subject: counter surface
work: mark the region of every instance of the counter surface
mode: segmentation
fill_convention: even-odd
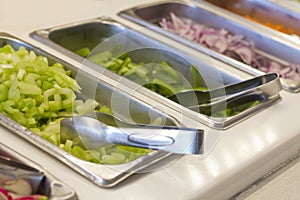
[[[77,193],[80,199],[121,199],[125,200],[138,199],[149,200],[170,199],[174,200],[189,199],[226,199],[235,194],[298,152],[300,145],[300,127],[299,123],[300,111],[298,104],[300,100],[300,94],[293,94],[282,90],[281,94],[283,101],[263,111],[241,123],[223,132],[218,132],[221,136],[215,147],[205,157],[193,156],[184,156],[162,169],[149,173],[135,175],[114,188],[108,189],[98,187],[53,157],[1,126],[0,131],[0,141],[42,165],[50,172],[74,189]],[[29,33],[36,30],[102,16],[108,16],[133,28],[140,28],[140,27],[116,15],[119,11],[150,1],[148,0],[116,0],[112,1],[104,0],[47,0],[41,1],[37,0],[19,1],[15,0],[5,1],[1,0],[2,4],[0,15],[0,31],[9,33],[60,57],[73,64],[79,64],[74,61],[29,37]],[[264,199],[299,199],[299,189],[300,163],[297,164],[248,197],[247,200]],[[152,37],[162,38],[162,36],[152,33]]]

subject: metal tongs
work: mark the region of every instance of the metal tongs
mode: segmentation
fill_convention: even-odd
[[[245,81],[233,84],[215,89],[207,91],[195,90],[188,90],[179,92],[172,95],[168,97],[170,99],[186,107],[193,109],[198,109],[210,107],[219,103],[225,103],[237,99],[242,98],[251,93],[258,93],[265,96],[266,98],[270,98],[278,94],[278,93],[282,88],[280,82],[278,73],[268,73]]]
[[[139,124],[133,124],[127,123],[112,115],[100,112],[95,112],[84,116],[75,116],[70,118],[66,118],[61,121],[61,142],[64,143],[67,139],[72,140],[75,145],[78,145],[86,149],[96,149],[107,144],[113,143],[127,145],[135,147],[149,148],[150,149],[167,151],[176,154],[200,154],[203,140],[203,131],[198,129],[187,128],[172,126],[158,126]]]

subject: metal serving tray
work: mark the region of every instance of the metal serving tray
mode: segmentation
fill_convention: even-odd
[[[190,19],[200,24],[217,29],[226,29],[231,33],[237,35],[243,35],[245,40],[253,43],[256,49],[257,53],[261,54],[270,59],[283,64],[292,63],[296,64],[300,62],[298,55],[300,52],[299,46],[290,44],[285,44],[284,41],[278,38],[273,35],[247,25],[249,22],[245,19],[241,19],[235,15],[225,11],[225,10],[204,2],[200,3],[189,1],[175,0],[177,1],[163,1],[141,5],[120,12],[119,15],[134,22],[150,28],[155,31],[187,45],[197,50],[205,53],[228,64],[243,70],[251,74],[257,75],[265,73],[241,62],[198,44],[192,41],[170,32],[162,28],[158,28],[158,22],[163,18],[168,17],[169,13],[172,12],[179,16]],[[300,92],[300,80],[281,79],[283,88],[291,92]]]
[[[300,22],[300,17],[299,13],[296,13],[289,9],[283,7],[276,3],[269,0],[262,1],[260,0],[229,0],[225,1],[219,0],[202,0],[207,2],[216,6],[224,9],[236,14],[243,16],[243,17],[248,16],[253,17],[257,19],[261,22],[268,22],[275,25],[283,25],[285,28],[294,30],[299,37],[300,32],[300,28],[298,25]]]
[[[212,88],[233,83],[240,82],[240,79],[224,71],[217,69],[212,63],[210,58],[205,60],[191,58],[188,54],[179,51],[174,48],[163,44],[123,25],[110,18],[103,17],[75,23],[36,31],[31,34],[32,37],[78,61],[83,63],[88,66],[104,73],[120,81],[121,84],[126,84],[134,89],[138,88],[139,91],[153,99],[178,111],[189,118],[193,119],[217,129],[225,129],[238,123],[270,105],[280,99],[279,94],[264,100],[256,106],[246,110],[234,116],[229,117],[215,118],[200,114],[184,107],[151,91],[136,84],[131,81],[122,79],[117,75],[93,63],[74,53],[72,51],[85,47],[95,48],[97,51],[99,47],[104,49],[106,48],[112,50],[116,46],[121,46],[121,51],[130,54],[132,60],[136,62],[150,62],[154,60],[157,62],[166,61],[174,68],[178,71],[188,80],[192,80],[190,71],[188,70],[192,63],[199,70],[204,82]],[[280,84],[278,79],[274,83],[275,89]],[[148,50],[153,50],[152,52]]]
[[[90,98],[94,99],[101,104],[111,107],[114,115],[128,122],[133,123],[149,124],[154,119],[160,118],[164,121],[166,125],[178,126],[181,125],[178,121],[144,102],[138,100],[128,94],[123,93],[114,87],[85,71],[49,54],[44,51],[6,33],[0,33],[0,46],[9,44],[16,49],[21,46],[25,46],[28,50],[32,50],[38,54],[47,57],[50,64],[57,62],[64,64],[65,68],[72,71],[72,77],[76,78],[78,83],[82,89],[81,98]],[[34,133],[2,114],[0,114],[0,124],[52,155],[91,181],[100,186],[105,187],[111,187],[115,185],[133,174],[168,157],[168,158],[177,156],[163,151],[153,151],[129,163],[118,165],[103,165],[87,162],[77,158],[68,153]]]
[[[11,168],[8,167],[9,172],[7,172],[8,174],[18,170],[14,169],[13,170],[13,166],[17,167],[20,162],[23,167],[23,164],[31,168],[33,168],[44,177],[40,180],[37,180],[37,178],[33,178],[29,181],[32,186],[36,192],[36,194],[46,195],[50,200],[54,199],[69,200],[74,200],[78,199],[76,193],[71,189],[55,177],[48,172],[41,166],[37,164],[33,161],[16,152],[12,149],[5,145],[0,142],[0,155],[3,160],[7,160],[7,163],[13,163],[6,166],[11,166]],[[3,173],[6,173],[5,167],[0,171]],[[33,182],[38,182],[38,184]]]

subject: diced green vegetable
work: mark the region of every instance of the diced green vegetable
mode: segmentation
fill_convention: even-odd
[[[8,87],[6,85],[2,84],[0,84],[0,101],[4,101],[7,100],[8,96]]]
[[[107,51],[93,55],[89,56],[88,55],[88,59],[98,64],[103,66],[112,71],[120,75],[128,78],[164,96],[167,96],[175,92],[180,91],[184,89],[188,89],[188,86],[183,86],[181,76],[166,62],[145,64],[141,63],[138,64],[131,61],[131,58],[126,55],[122,55],[121,57],[117,58],[113,58],[112,53]]]
[[[198,71],[195,67],[196,66],[191,66],[190,69],[191,73],[193,77],[194,84],[194,88],[195,88],[204,87],[202,86],[201,86],[200,82],[201,78],[200,80],[200,75]]]
[[[37,55],[32,51],[27,51],[25,47],[21,47],[16,51],[9,45],[0,48],[0,111],[17,122],[31,130],[47,140],[75,156],[86,161],[102,164],[119,164],[131,161],[152,151],[147,149],[117,145],[107,145],[98,149],[87,150],[77,146],[77,141],[71,141],[67,140],[63,145],[60,140],[60,122],[63,118],[98,111],[110,113],[112,112],[110,108],[101,105],[93,99],[89,99],[85,101],[77,99],[76,93],[80,93],[81,88],[76,81],[70,77],[71,71],[65,70],[64,66],[59,63],[49,64],[47,58]],[[167,96],[171,94],[188,88],[183,85],[179,74],[165,62],[158,64],[154,64],[132,63],[131,59],[125,55],[119,58],[113,58],[111,52],[102,52],[88,58],[93,61],[119,74],[127,77],[150,88],[152,90],[162,95]],[[252,104],[242,105],[230,110],[222,111],[227,115],[234,115],[245,109],[255,106],[258,102]],[[197,80],[199,75],[192,66],[191,70],[194,80],[194,87],[201,88],[201,84]],[[89,52],[86,50],[81,50],[82,55],[84,56]]]
[[[27,51],[25,47],[21,46],[18,50],[15,50],[9,45],[0,48],[0,112],[36,133],[43,138],[56,145],[77,157],[86,161],[98,163],[115,164],[132,161],[133,156],[129,157],[131,151],[135,154],[136,150],[135,147],[129,147],[129,153],[124,151],[122,152],[114,145],[109,145],[93,150],[86,150],[76,145],[76,141],[67,140],[63,145],[60,140],[60,121],[65,117],[70,117],[74,115],[80,115],[97,111],[112,113],[111,109],[105,106],[101,106],[99,103],[92,99],[82,100],[77,99],[76,93],[80,93],[81,88],[76,81],[70,77],[71,72],[66,70],[59,62],[49,66],[47,58],[41,56],[37,56],[33,51]],[[83,55],[88,53],[87,48],[80,51]],[[133,158],[136,158],[144,154],[140,153]],[[127,61],[123,64],[126,65],[131,61]],[[109,154],[102,154],[107,151]],[[104,62],[109,62],[105,58]]]
[[[42,93],[42,92],[41,88],[34,84],[23,82],[18,82],[18,86],[21,94],[25,94],[30,95],[30,94],[35,95],[41,95]]]
[[[181,78],[179,73],[174,69],[166,62],[164,61],[160,63],[133,63],[131,58],[125,54],[117,58],[114,58],[112,52],[105,51],[96,54],[90,55],[83,54],[85,58],[86,57],[90,60],[102,66],[143,86],[163,96],[167,97],[177,92],[188,89],[207,90],[207,88],[201,82],[201,76],[195,66],[191,66],[190,70],[193,80],[193,88],[183,84],[182,78]],[[202,109],[198,111],[201,113],[210,116],[218,117],[231,116],[235,115],[251,107],[255,106],[255,104],[246,104],[244,105],[239,105],[233,108],[228,108],[224,110],[213,112],[209,109]],[[75,52],[82,56],[81,51],[84,51],[85,47]]]

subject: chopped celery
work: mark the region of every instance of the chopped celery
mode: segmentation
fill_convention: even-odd
[[[34,84],[36,84],[36,80],[40,77],[40,75],[35,73],[28,73],[24,78],[24,82]]]
[[[9,54],[14,52],[14,50],[11,45],[6,45],[1,48],[0,49],[0,53],[2,53]]]
[[[66,140],[65,144],[64,144],[63,148],[66,152],[70,152],[73,144],[73,141],[69,140]]]
[[[106,155],[102,156],[102,159],[105,164],[109,164],[111,165],[116,164],[120,164],[124,163],[126,158],[123,154],[119,153],[111,153],[110,155]]]
[[[41,95],[42,93],[42,92],[41,88],[34,84],[32,84],[24,82],[18,82],[18,86],[21,94],[26,94]]]
[[[13,80],[11,85],[8,91],[8,99],[13,100],[18,100],[20,97],[20,90],[18,88],[18,82],[16,78],[15,80]]]
[[[8,87],[6,85],[2,84],[0,84],[0,101],[4,101],[7,100],[8,96]]]
[[[94,100],[90,99],[87,99],[89,100],[85,100],[87,101],[77,106],[76,109],[79,115],[81,115],[89,113],[95,111],[96,107],[100,104]]]
[[[81,88],[76,81],[70,77],[71,72],[66,70],[59,62],[49,66],[47,58],[37,55],[32,51],[27,51],[25,47],[20,47],[16,52],[11,46],[7,45],[0,49],[0,112],[11,118],[22,125],[28,128],[43,138],[54,144],[75,156],[86,161],[103,164],[104,163],[119,164],[122,162],[127,162],[133,159],[129,159],[130,153],[117,149],[115,145],[109,145],[93,150],[85,150],[78,146],[78,141],[73,141],[67,140],[64,145],[60,141],[60,121],[65,117],[70,117],[74,115],[79,115],[97,111],[112,113],[111,108],[104,106],[100,106],[99,103],[92,99],[82,100],[76,99],[76,92],[80,93]],[[124,66],[130,62],[127,60]],[[102,153],[107,151],[107,155]],[[134,155],[136,150],[133,148]],[[109,63],[109,60],[104,61]]]
[[[98,155],[92,152],[88,150],[85,150],[78,146],[75,146],[71,148],[70,153],[76,157],[77,157],[83,160],[96,163],[101,163],[97,157],[94,157]]]

